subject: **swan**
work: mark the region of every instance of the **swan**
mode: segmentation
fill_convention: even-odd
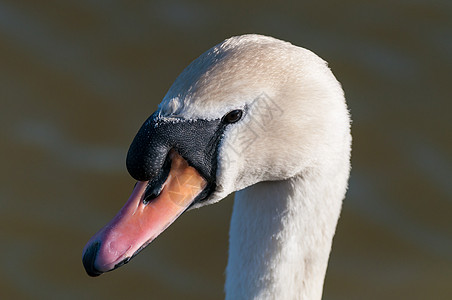
[[[83,263],[88,275],[97,276],[125,264],[164,230],[184,211],[217,202],[236,191],[229,233],[229,256],[226,270],[225,299],[320,299],[333,238],[349,177],[351,144],[350,119],[342,88],[324,61],[311,51],[271,37],[249,34],[230,38],[213,47],[191,63],[177,78],[156,110],[142,125],[129,148],[126,161],[127,169],[137,182],[130,198],[114,219],[90,239],[83,251]]]

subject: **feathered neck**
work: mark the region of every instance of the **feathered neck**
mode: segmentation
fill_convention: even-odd
[[[230,229],[229,259],[226,272],[227,276],[225,285],[226,299],[321,299],[324,278],[332,241],[346,188],[349,168],[348,161],[333,175],[329,172],[306,172],[301,175],[283,181],[261,182],[236,193]]]

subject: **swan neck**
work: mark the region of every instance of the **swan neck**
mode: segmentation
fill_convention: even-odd
[[[323,284],[332,242],[345,190],[347,176],[337,176],[335,181],[326,175],[306,173],[283,181],[261,182],[236,193],[230,229],[230,243],[225,290],[227,299],[321,299]]]

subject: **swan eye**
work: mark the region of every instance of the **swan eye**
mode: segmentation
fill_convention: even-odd
[[[240,120],[242,116],[243,112],[242,110],[236,109],[238,110],[234,110],[228,113],[222,118],[222,122],[226,124],[229,124],[234,123]]]

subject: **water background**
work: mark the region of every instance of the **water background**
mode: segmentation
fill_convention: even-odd
[[[125,267],[96,278],[87,277],[81,263],[82,248],[91,236],[113,217],[129,196],[134,183],[125,169],[125,157],[129,144],[142,122],[153,112],[176,77],[188,63],[212,46],[230,36],[246,33],[259,33],[274,36],[308,48],[327,60],[344,87],[353,118],[353,167],[349,189],[335,239],[325,283],[324,299],[451,299],[452,295],[452,82],[452,2],[446,0],[430,1],[324,1],[320,2],[230,1],[221,3],[206,1],[22,1],[0,0],[0,261],[0,299],[110,299],[114,298],[183,299],[223,299],[224,270],[227,260],[227,240],[232,197],[215,205],[186,213],[150,246]]]

